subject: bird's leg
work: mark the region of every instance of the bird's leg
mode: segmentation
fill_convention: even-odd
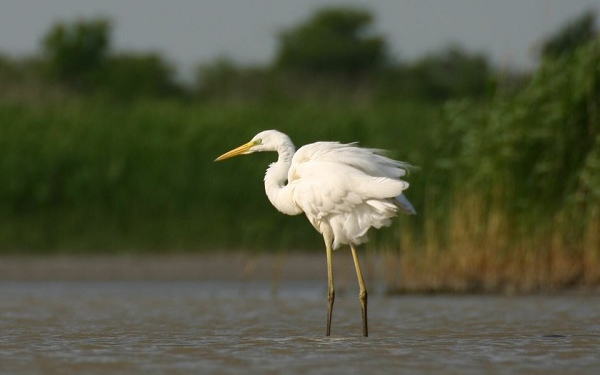
[[[328,302],[327,317],[327,323],[326,336],[330,336],[331,330],[331,325],[333,306],[335,297],[334,282],[333,276],[332,257],[332,243],[326,239],[326,247],[327,265],[328,287],[328,291],[327,298]]]
[[[357,253],[355,248],[352,244],[350,245],[355,266],[358,280],[359,288],[359,297],[361,305],[362,316],[363,330],[363,334],[366,338],[368,336],[367,313],[367,292],[364,281]]]

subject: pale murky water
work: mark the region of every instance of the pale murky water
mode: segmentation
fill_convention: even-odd
[[[281,284],[275,293],[269,284],[228,282],[90,282],[0,282],[0,374],[362,374],[600,374],[600,299],[596,296],[536,296],[530,297],[432,296],[387,297],[373,292],[369,300],[370,338],[361,338],[360,311],[357,296],[338,292],[331,338],[324,337],[326,304],[324,284],[314,282]]]

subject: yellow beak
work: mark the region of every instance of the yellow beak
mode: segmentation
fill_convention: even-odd
[[[223,154],[214,160],[215,161],[219,161],[236,156],[242,154],[243,154],[250,150],[250,148],[254,146],[256,144],[255,143],[251,141]]]

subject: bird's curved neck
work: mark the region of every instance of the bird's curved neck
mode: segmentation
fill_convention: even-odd
[[[271,203],[281,212],[291,215],[298,214],[298,210],[293,203],[291,199],[291,195],[288,188],[286,190],[288,176],[288,172],[290,168],[295,150],[295,148],[291,141],[282,145],[276,150],[278,154],[278,159],[275,163],[270,164],[266,172],[264,180],[266,193]]]

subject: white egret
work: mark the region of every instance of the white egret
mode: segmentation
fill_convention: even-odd
[[[279,159],[268,167],[264,179],[266,194],[275,208],[284,214],[293,215],[304,213],[312,225],[323,236],[326,250],[328,285],[328,303],[326,336],[330,336],[332,312],[335,295],[332,262],[332,251],[341,245],[348,244],[351,250],[358,279],[364,337],[368,336],[367,315],[367,293],[355,246],[367,241],[367,232],[371,227],[378,228],[389,225],[399,211],[408,214],[416,214],[412,205],[402,193],[410,185],[399,178],[406,174],[411,165],[381,155],[381,150],[362,148],[353,143],[343,144],[336,142],[318,142],[306,145],[297,150],[288,136],[276,130],[268,130],[259,133],[248,142],[218,157],[215,162],[238,155],[266,151],[276,151]]]

